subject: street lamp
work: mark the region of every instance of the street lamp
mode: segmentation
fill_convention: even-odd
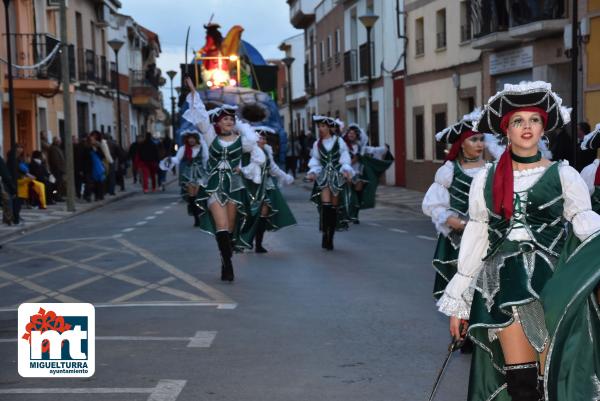
[[[171,116],[172,132],[172,136],[174,139],[175,131],[175,98],[173,92],[173,78],[176,76],[177,72],[173,70],[170,70],[166,72],[170,79],[171,85]]]
[[[3,0],[5,9],[6,42],[7,54],[8,85],[9,105],[9,117],[11,156],[11,165],[9,166],[14,183],[14,187],[17,188],[17,168],[16,153],[11,153],[16,151],[16,136],[15,113],[15,105],[14,92],[12,68],[12,54],[10,36],[9,13],[9,6],[10,0]]]
[[[368,107],[369,111],[368,116],[369,119],[368,124],[369,138],[372,146],[377,146],[379,137],[374,135],[372,123],[373,119],[372,94],[372,71],[371,30],[374,25],[379,17],[371,12],[368,13],[358,18],[365,27],[367,31],[368,64],[367,62],[368,70]]]
[[[291,154],[293,159],[295,155],[295,140],[293,130],[293,120],[292,115],[293,117],[292,104],[292,91],[291,93],[292,88],[291,83],[292,77],[291,70],[291,66],[295,59],[295,58],[289,56],[282,59],[282,62],[286,65],[287,69],[288,77],[288,104],[289,108],[290,128],[290,134],[292,150]]]
[[[122,137],[121,116],[120,99],[119,76],[119,64],[118,53],[120,49],[123,45],[124,41],[117,39],[113,39],[108,41],[108,45],[112,48],[115,54],[116,66],[116,75],[115,84],[117,96],[117,106],[118,138],[119,145],[123,146],[122,145]]]

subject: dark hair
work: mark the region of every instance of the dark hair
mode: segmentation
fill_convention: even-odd
[[[32,156],[31,157],[35,159],[42,159],[42,152],[38,150],[32,152]]]
[[[579,127],[584,133],[585,134],[589,134],[587,133],[591,132],[591,126],[586,122],[580,122],[576,125],[578,125],[578,129]]]

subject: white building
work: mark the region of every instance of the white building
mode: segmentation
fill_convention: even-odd
[[[290,57],[295,58],[290,67],[291,77],[291,82],[293,122],[293,131],[295,135],[299,135],[299,133],[307,129],[306,112],[305,106],[306,104],[306,97],[304,71],[305,59],[304,34],[302,33],[282,41],[279,47],[282,51],[285,51],[285,57]],[[283,117],[285,130],[289,133],[289,106],[287,96],[287,86],[284,91],[285,96],[282,100],[283,105],[280,109],[280,113]],[[286,70],[286,83],[288,78]]]

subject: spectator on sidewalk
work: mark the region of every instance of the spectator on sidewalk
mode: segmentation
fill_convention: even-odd
[[[30,172],[28,159],[25,157],[24,148],[17,143],[14,154],[17,165],[17,195],[21,202],[25,202],[30,207],[38,207],[41,209],[46,209],[46,201],[45,186],[42,182],[38,181],[34,175]]]
[[[291,170],[292,177],[296,178],[296,173],[298,161],[298,157],[300,156],[301,152],[301,147],[299,141],[294,137],[290,135],[288,138],[286,154],[286,173]]]
[[[57,194],[56,201],[61,202],[66,194],[65,181],[65,176],[66,168],[65,159],[62,147],[62,141],[59,135],[54,137],[51,145],[48,150],[48,164],[50,173],[53,175],[56,181],[56,186]]]
[[[131,160],[132,166],[133,184],[137,183],[138,179],[138,172],[140,172],[140,168],[139,164],[140,160],[139,155],[139,148],[144,139],[143,135],[136,135],[136,142],[131,144],[128,152],[129,158]]]
[[[13,200],[16,196],[16,190],[13,179],[5,162],[0,154],[0,204],[2,207],[2,220],[4,224],[11,225],[15,223],[13,209]]]
[[[33,151],[31,161],[28,165],[30,174],[34,176],[36,180],[44,184],[46,202],[50,205],[55,204],[55,200],[57,192],[56,189],[56,181],[54,176],[49,171],[44,161],[42,151]]]
[[[147,133],[144,141],[139,146],[139,157],[140,161],[139,164],[142,174],[142,184],[144,193],[149,192],[148,183],[148,179],[151,179],[152,183],[152,192],[156,192],[156,172],[159,160],[158,153],[158,147],[154,142],[151,134]]]
[[[74,174],[75,194],[78,199],[80,199],[82,195],[82,188],[85,182],[85,172],[83,156],[84,154],[84,144],[79,139],[79,137],[74,135],[72,138],[73,149],[74,169]]]
[[[85,187],[84,192],[84,199],[90,203],[92,192],[96,201],[104,200],[104,184],[106,180],[106,170],[104,162],[105,153],[101,149],[101,137],[97,131],[93,131],[88,136],[86,142],[82,148],[82,157]]]

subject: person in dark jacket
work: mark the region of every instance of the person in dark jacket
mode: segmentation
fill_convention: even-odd
[[[103,166],[104,154],[100,147],[101,136],[96,132],[92,132],[88,136],[86,141],[81,148],[82,152],[82,165],[85,185],[84,194],[84,199],[89,202],[91,201],[91,196],[93,192],[96,201],[103,200],[104,198],[104,183],[106,179],[106,170]],[[102,168],[105,171],[102,173]]]
[[[42,152],[38,150],[32,153],[31,160],[29,164],[29,173],[34,176],[36,180],[44,184],[47,203],[51,205],[55,203],[56,196],[57,194],[55,177],[51,174],[45,164]]]
[[[0,154],[0,201],[3,211],[2,221],[6,224],[12,225],[14,221],[13,200],[16,196],[16,187],[7,165]]]
[[[72,136],[73,152],[74,174],[75,193],[76,197],[80,199],[82,194],[82,188],[85,181],[85,176],[84,172],[83,161],[84,143],[80,141],[78,136]]]
[[[138,171],[140,170],[139,161],[139,148],[144,139],[143,135],[136,135],[136,142],[132,143],[129,148],[128,154],[132,164],[133,184],[137,183],[138,179]]]
[[[159,158],[158,147],[154,142],[151,134],[147,132],[145,139],[139,146],[139,150],[140,168],[142,172],[142,184],[144,193],[148,193],[148,178],[150,178],[152,182],[152,192],[156,192],[156,174]]]
[[[54,175],[57,193],[56,201],[62,201],[62,197],[66,195],[65,184],[65,177],[66,167],[64,153],[62,147],[61,148],[62,142],[60,136],[53,137],[52,145],[48,149],[48,165],[50,173]]]

